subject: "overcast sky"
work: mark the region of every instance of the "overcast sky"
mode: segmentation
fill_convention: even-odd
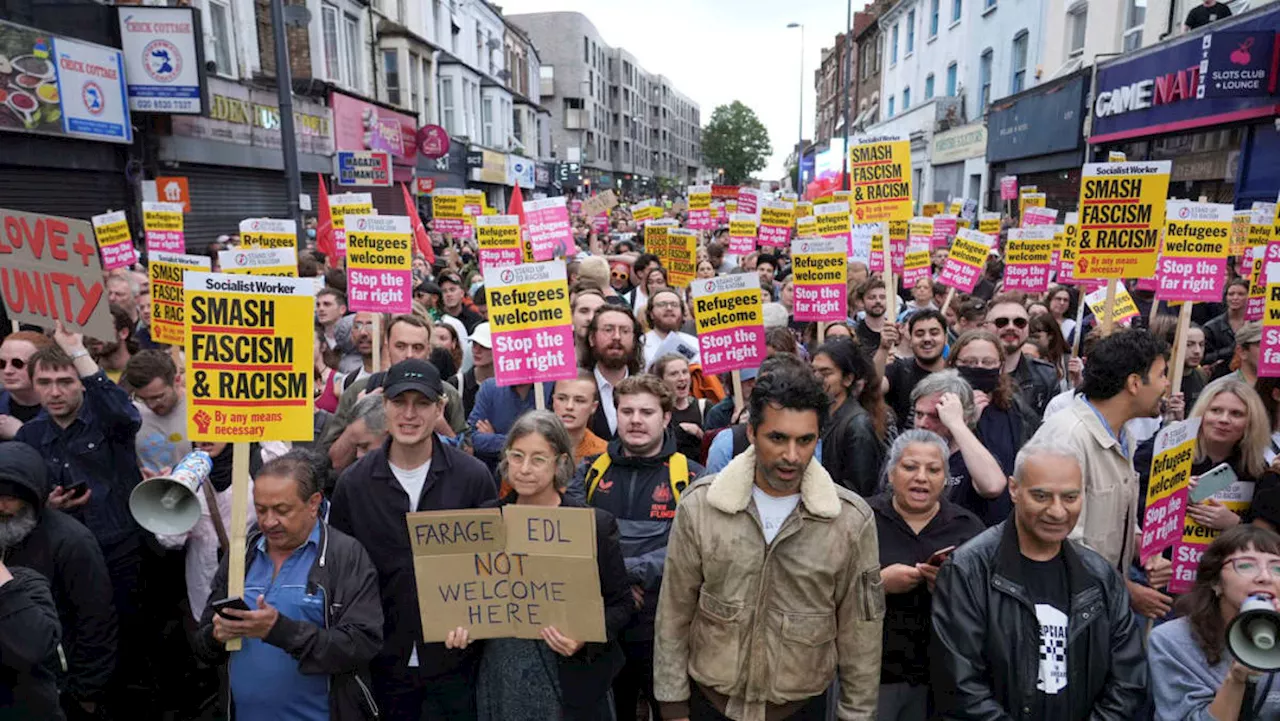
[[[739,100],[753,109],[767,127],[774,154],[758,177],[775,181],[783,174],[783,161],[796,144],[799,120],[800,30],[785,28],[790,21],[804,24],[804,85],[803,118],[805,138],[812,138],[815,99],[813,76],[824,46],[829,48],[846,25],[846,3],[832,0],[785,2],[773,0],[642,0],[496,0],[507,14],[560,11],[579,11],[591,20],[607,45],[627,48],[648,72],[668,76],[677,88],[699,104],[704,127],[716,106]],[[852,0],[855,11],[865,6],[865,0]]]

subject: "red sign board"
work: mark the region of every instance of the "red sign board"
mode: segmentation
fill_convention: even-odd
[[[417,195],[428,195],[435,191],[436,181],[434,178],[414,178],[414,190]]]
[[[740,188],[735,185],[711,185],[712,199],[730,199],[737,200]]]
[[[439,125],[426,125],[418,130],[415,139],[419,151],[426,159],[437,159],[447,155],[450,147],[450,139],[446,130]]]

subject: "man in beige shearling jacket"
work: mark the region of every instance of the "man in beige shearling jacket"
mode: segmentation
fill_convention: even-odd
[[[873,719],[877,703],[884,608],[876,530],[871,510],[860,497],[834,483],[813,454],[830,403],[819,381],[807,368],[768,361],[750,397],[749,436],[754,444],[715,476],[698,481],[683,494],[671,533],[656,621],[654,687],[664,719],[805,720],[826,718],[826,691],[839,672],[838,720]]]

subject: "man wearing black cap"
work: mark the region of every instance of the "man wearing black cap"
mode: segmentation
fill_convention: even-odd
[[[484,463],[442,442],[432,431],[444,410],[443,384],[436,368],[426,361],[411,358],[397,363],[388,370],[383,392],[389,438],[381,448],[372,450],[342,474],[332,497],[330,525],[360,541],[377,565],[385,620],[383,649],[371,666],[378,704],[387,720],[475,718],[474,687],[478,665],[477,649],[447,650],[442,643],[423,643],[413,566],[413,556],[403,519],[408,512],[477,508],[496,497],[496,486]]]
[[[470,334],[479,323],[484,322],[484,318],[464,303],[465,292],[460,275],[450,271],[441,274],[438,279],[439,285],[443,294],[443,312],[460,320],[466,328],[466,332]]]
[[[0,442],[0,554],[8,565],[27,567],[45,576],[49,581],[63,630],[62,645],[66,658],[66,671],[59,685],[63,688],[63,705],[70,719],[92,716],[110,678],[115,664],[117,625],[105,560],[91,531],[71,517],[43,504],[49,490],[44,460],[32,447],[20,442]]]

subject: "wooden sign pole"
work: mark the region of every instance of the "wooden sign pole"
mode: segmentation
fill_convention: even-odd
[[[375,313],[372,326],[372,367],[371,372],[375,373],[382,370],[381,350],[382,342],[382,313]]]
[[[953,287],[949,288],[942,305],[939,310],[945,315],[947,309],[950,305],[956,293],[956,289]]]
[[[250,462],[250,444],[246,442],[235,442],[233,446],[231,526],[228,530],[229,543],[227,593],[227,598],[241,598],[244,594],[247,514],[249,502]],[[228,651],[237,651],[241,649],[242,641],[239,637],[227,641],[225,646]],[[256,599],[248,603],[251,609],[257,609]]]
[[[1111,278],[1107,280],[1106,293],[1103,311],[1103,316],[1100,326],[1102,337],[1107,337],[1112,333],[1114,325],[1113,321],[1113,317],[1116,299],[1118,279]]]
[[[533,390],[535,394],[535,410],[546,410],[546,405],[544,391],[544,383],[540,381],[535,381]]]
[[[1071,357],[1078,357],[1083,328],[1082,328],[1084,312],[1087,304],[1084,298],[1085,293],[1081,292],[1078,295],[1078,304],[1075,322],[1071,353]]]
[[[1180,308],[1173,358],[1170,395],[1179,393],[1181,389],[1186,359],[1186,336],[1189,331],[1193,302],[1184,302]]]

